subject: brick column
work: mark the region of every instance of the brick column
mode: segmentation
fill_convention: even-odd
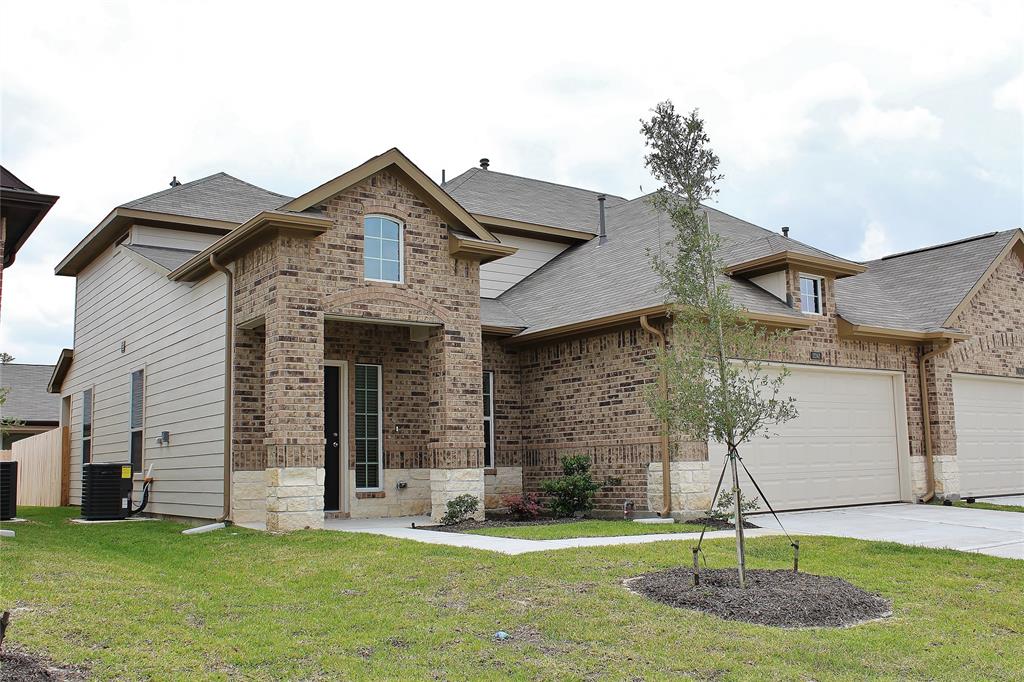
[[[433,330],[428,341],[428,357],[430,377],[430,412],[431,498],[432,516],[437,521],[445,513],[448,500],[464,494],[472,494],[480,499],[476,518],[483,519],[485,500],[483,458],[482,355],[480,328],[467,325],[451,325]]]
[[[268,308],[265,318],[265,402],[267,514],[267,528],[273,532],[323,527],[324,462],[323,401],[324,315],[302,298],[290,298],[287,291],[279,291],[279,298]]]
[[[929,360],[925,369],[926,384],[925,395],[928,401],[930,416],[930,425],[924,425],[930,429],[936,495],[940,497],[959,496],[960,482],[956,443],[956,430],[953,395],[952,369],[948,352],[936,356]],[[924,347],[923,352],[929,352],[936,347],[933,345]]]

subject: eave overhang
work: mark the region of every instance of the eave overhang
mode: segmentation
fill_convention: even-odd
[[[257,245],[281,234],[303,238],[312,238],[324,233],[333,225],[331,219],[321,215],[275,211],[263,211],[238,227],[173,271],[169,273],[168,278],[174,281],[192,282],[199,281],[214,272],[211,257],[226,263]]]
[[[1,188],[0,193],[0,204],[3,216],[6,221],[6,238],[0,258],[5,268],[13,264],[18,252],[59,197],[55,195],[40,194],[34,191],[9,188]]]
[[[73,349],[64,348],[60,353],[59,357],[47,386],[47,392],[53,394],[60,394],[62,390],[62,384],[72,364],[74,353]]]
[[[519,249],[513,246],[470,238],[449,232],[449,250],[451,255],[477,260],[482,264],[515,254]]]
[[[821,257],[789,251],[783,251],[726,266],[725,273],[732,276],[753,277],[785,269],[796,268],[816,274],[829,274],[839,278],[855,275],[867,271],[866,266],[848,261]]]
[[[487,227],[497,231],[557,240],[572,243],[591,240],[598,235],[591,232],[560,227],[548,226],[481,214],[473,213],[473,217]]]
[[[943,339],[954,341],[966,340],[970,336],[958,330],[952,329],[940,329],[924,331],[882,327],[852,323],[838,316],[838,331],[840,338],[855,340],[915,345]]]

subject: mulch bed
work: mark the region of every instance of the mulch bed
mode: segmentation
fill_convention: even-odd
[[[545,517],[524,521],[518,521],[511,518],[501,517],[503,518],[489,518],[483,521],[469,520],[456,524],[444,525],[417,526],[418,529],[457,533],[464,533],[470,531],[490,528],[553,525],[577,522],[584,519],[572,518],[549,518]]]
[[[14,650],[10,644],[6,644],[0,657],[0,682],[75,682],[88,679],[87,671],[83,668],[72,666],[59,666],[44,658],[22,650]]]
[[[687,520],[686,523],[699,525],[703,525],[706,521],[708,530],[735,530],[735,524],[727,520],[711,518],[699,518],[697,519]],[[755,529],[759,527],[745,518],[743,524],[744,529]]]
[[[878,595],[867,592],[840,578],[793,572],[789,570],[750,570],[746,571],[747,589],[739,590],[737,570],[733,569],[701,569],[700,586],[695,588],[692,583],[692,568],[682,567],[643,575],[625,582],[630,590],[667,605],[708,613],[724,619],[785,628],[816,627],[845,627],[888,616],[892,613],[891,602]]]

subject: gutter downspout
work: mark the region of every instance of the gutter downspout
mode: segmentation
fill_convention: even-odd
[[[224,274],[226,278],[225,352],[224,435],[224,457],[223,470],[224,474],[223,499],[223,514],[216,522],[226,522],[230,520],[231,504],[231,488],[233,469],[231,453],[232,399],[233,387],[232,372],[233,342],[233,272],[218,262],[214,254],[210,254],[209,263],[213,269]]]
[[[921,504],[929,502],[935,497],[935,489],[933,455],[933,446],[931,436],[931,426],[929,402],[926,379],[926,364],[928,360],[941,354],[952,348],[954,342],[950,339],[947,343],[929,352],[920,355],[918,368],[919,390],[921,397],[921,409],[923,421],[924,448],[925,456],[926,481],[927,487],[925,493],[920,500]]]
[[[664,518],[668,518],[672,511],[671,496],[670,462],[668,423],[662,419],[660,439],[660,445],[662,460],[663,488],[663,508],[659,515]],[[654,336],[662,352],[666,349],[666,342],[664,334],[652,326],[649,322],[648,314],[640,315],[641,327]],[[663,370],[659,374],[659,391],[662,400],[667,400],[668,396],[667,378]]]

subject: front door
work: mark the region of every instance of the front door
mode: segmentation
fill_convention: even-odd
[[[346,451],[346,437],[343,407],[345,403],[344,397],[346,393],[347,375],[344,365],[324,365],[324,426],[325,448],[325,474],[324,507],[325,511],[345,511],[347,498],[344,472],[347,470]]]

